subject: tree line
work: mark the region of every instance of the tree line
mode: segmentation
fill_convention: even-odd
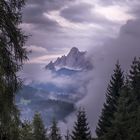
[[[75,124],[73,128],[73,131],[70,133],[68,129],[66,135],[62,136],[56,120],[54,119],[53,118],[52,124],[49,129],[46,129],[45,124],[44,126],[43,121],[41,117],[40,113],[35,113],[32,123],[28,121],[29,120],[23,122],[21,126],[19,127],[20,131],[20,134],[19,139],[22,140],[64,140],[62,139],[69,140],[91,140],[91,133],[89,128],[88,125],[85,111],[81,109],[80,109],[77,114],[77,122],[76,120]]]
[[[20,119],[20,112],[17,107],[15,103],[15,96],[22,86],[22,80],[16,75],[22,68],[24,62],[28,60],[27,54],[28,54],[27,50],[24,47],[27,37],[23,32],[19,26],[22,22],[22,8],[25,4],[25,0],[0,0],[0,140],[61,140],[62,136],[58,127],[57,123],[54,118],[51,126],[49,130],[46,129],[40,114],[36,112],[32,122],[26,121],[22,122]],[[117,62],[106,92],[106,100],[103,107],[97,126],[96,130],[97,138],[92,138],[92,136],[87,119],[87,117],[84,109],[80,109],[77,114],[77,119],[71,132],[68,131],[65,137],[66,140],[91,140],[95,139],[100,140],[139,140],[140,136],[140,59],[134,58],[129,71],[128,74],[124,74],[118,61]]]
[[[117,62],[116,67],[112,76],[109,84],[107,90],[106,97],[106,101],[104,104],[101,115],[99,119],[98,124],[96,130],[97,135],[99,140],[139,140],[140,136],[140,57],[139,59],[135,57],[131,65],[129,72],[124,77],[124,72],[122,71],[120,66]]]

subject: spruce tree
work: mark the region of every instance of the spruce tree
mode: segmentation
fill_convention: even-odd
[[[138,61],[136,57],[135,57],[132,63],[131,68],[129,74],[130,85],[131,89],[134,93],[136,98],[139,100],[140,100],[140,61]]]
[[[18,140],[19,138],[19,123],[20,125],[19,116],[19,112],[15,104],[15,95],[19,88],[21,84],[20,80],[17,75],[17,73],[22,67],[23,63],[27,58],[26,53],[27,55],[25,48],[23,47],[25,42],[26,38],[19,26],[22,20],[21,9],[24,5],[24,0],[0,0],[0,139],[5,140]]]
[[[96,133],[98,137],[101,137],[105,135],[105,133],[107,133],[109,127],[111,127],[112,123],[113,118],[114,120],[114,113],[115,113],[117,109],[117,105],[118,99],[119,98],[121,89],[123,85],[123,79],[124,81],[123,73],[120,66],[119,62],[117,62],[116,67],[115,67],[113,75],[112,74],[111,79],[107,89],[106,98],[106,102],[104,104],[101,115],[99,119],[97,128],[96,129]]]
[[[30,122],[26,121],[25,120],[21,127],[21,129],[20,140],[34,140],[33,135],[33,128]]]
[[[108,132],[102,137],[106,140],[129,140],[130,135],[129,130],[129,129],[133,122],[131,120],[129,109],[131,105],[132,99],[131,100],[131,95],[129,85],[125,84],[125,85],[122,90],[119,98],[118,103],[117,112],[115,112],[114,117],[114,121],[113,119],[111,127],[108,128]]]
[[[130,71],[129,76],[131,91],[131,99],[132,101],[129,109],[130,111],[129,115],[131,118],[131,120],[129,121],[134,122],[131,125],[130,129],[129,130],[129,134],[131,134],[130,138],[133,139],[138,140],[140,136],[140,118],[139,120],[140,116],[140,60],[139,60],[135,57],[132,63]]]
[[[33,120],[33,132],[34,140],[46,140],[46,132],[45,127],[41,118],[41,115],[39,113],[35,113]]]
[[[58,129],[57,123],[55,119],[53,119],[51,128],[50,129],[50,135],[49,140],[62,140],[59,128]]]
[[[72,140],[91,140],[91,135],[90,130],[88,125],[85,111],[80,109],[78,112],[77,119],[77,121],[75,123],[74,130],[72,132],[72,137],[71,135]]]
[[[140,136],[140,107],[139,92],[140,94],[139,87],[139,80],[140,73],[139,69],[140,61],[138,61],[135,57],[134,60],[133,60],[129,74],[129,77],[127,81],[127,84],[124,86],[119,99],[117,112],[115,114],[114,118],[116,118],[112,121],[112,125],[108,130],[108,132],[104,137],[105,140],[126,140],[139,140]]]
[[[138,85],[140,85],[140,58],[139,56],[138,65]],[[139,89],[140,91],[140,86]]]

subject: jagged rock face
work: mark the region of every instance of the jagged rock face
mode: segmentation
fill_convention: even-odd
[[[89,59],[86,58],[86,52],[81,52],[77,49],[79,48],[73,47],[70,51],[66,57],[65,55],[59,58],[54,62],[50,62],[46,67],[46,69],[48,69],[52,70],[56,68],[57,67],[61,68],[66,67],[68,67],[72,69],[88,70],[92,68],[92,64]]]
[[[55,70],[55,67],[53,62],[51,61],[45,68],[49,70]]]
[[[62,67],[66,65],[66,58],[67,60],[66,56],[62,56],[62,57],[57,59],[54,63],[54,66],[58,66]]]

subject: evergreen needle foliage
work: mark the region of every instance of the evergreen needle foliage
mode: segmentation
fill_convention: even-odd
[[[0,139],[3,140],[18,140],[19,138],[19,126],[20,122],[19,117],[19,112],[15,104],[15,95],[17,91],[21,85],[21,81],[16,74],[20,70],[21,70],[23,63],[27,58],[26,54],[27,54],[26,50],[23,48],[26,38],[19,26],[22,20],[20,19],[22,18],[21,13],[21,9],[24,5],[24,0],[0,0]]]
[[[140,136],[140,59],[134,58],[134,60],[133,60],[129,74],[126,79],[125,82],[124,86],[121,88],[120,95],[118,99],[117,109],[116,109],[114,113],[114,117],[111,121],[111,125],[107,128],[107,132],[102,135],[102,137],[99,137],[99,139],[104,140],[139,140]]]
[[[107,134],[108,128],[109,127],[111,127],[112,123],[113,118],[114,120],[114,114],[117,109],[117,105],[118,99],[119,98],[121,89],[123,85],[123,79],[124,81],[123,73],[120,67],[119,62],[117,62],[116,67],[115,67],[113,75],[112,74],[111,79],[107,89],[106,98],[106,103],[104,103],[104,106],[102,110],[102,113],[99,119],[97,129],[96,127],[96,132],[98,137],[102,137],[106,132]]]
[[[27,121],[23,121],[25,122],[22,124],[20,136],[20,140],[34,140],[33,137],[33,128],[31,123]]]
[[[46,140],[46,132],[45,127],[41,118],[41,115],[39,113],[35,113],[33,121],[33,132],[34,140]]]
[[[50,135],[49,139],[52,140],[62,140],[62,139],[59,128],[58,129],[57,123],[55,119],[53,119],[51,128],[50,129]]]
[[[72,140],[91,140],[91,134],[90,129],[87,122],[86,114],[84,110],[80,109],[78,112],[77,117],[77,121],[76,121],[73,129],[74,129],[72,132],[72,137],[71,135]]]

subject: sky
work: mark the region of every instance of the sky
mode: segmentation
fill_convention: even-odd
[[[23,11],[23,22],[21,25],[22,28],[29,37],[25,47],[29,50],[33,50],[29,55],[29,61],[25,65],[23,70],[27,75],[31,75],[40,76],[39,72],[41,68],[45,66],[50,60],[54,60],[58,57],[68,53],[73,46],[78,47],[82,51],[88,51],[89,58],[93,61],[94,69],[93,71],[88,73],[88,76],[92,77],[91,81],[87,87],[87,96],[80,101],[76,103],[77,106],[84,105],[87,111],[89,117],[89,121],[94,132],[98,119],[99,115],[101,111],[102,105],[104,101],[106,88],[115,64],[117,60],[119,60],[125,73],[127,73],[131,63],[132,59],[136,56],[140,56],[140,1],[138,0],[28,0],[28,1]],[[67,119],[69,125],[73,119],[73,116],[69,116]],[[62,127],[65,123],[61,122]]]
[[[46,64],[48,61],[53,60],[59,56],[68,52],[71,47],[77,47],[81,50],[88,50],[95,47],[94,46],[103,44],[108,38],[113,38],[117,36],[119,32],[121,26],[126,23],[127,20],[135,19],[137,15],[136,16],[136,12],[140,12],[136,8],[139,4],[139,0],[96,0],[37,0],[28,0],[28,1],[24,9],[23,16],[23,22],[21,26],[26,33],[29,37],[27,44],[26,42],[26,47],[33,52],[30,56],[30,60],[28,63],[36,64],[40,63],[41,64]]]

